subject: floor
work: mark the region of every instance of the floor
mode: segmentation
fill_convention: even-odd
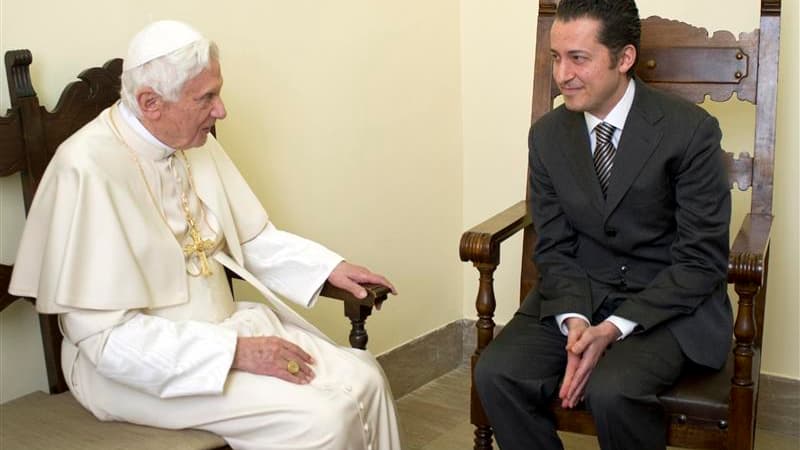
[[[473,428],[469,422],[469,367],[462,366],[421,387],[399,399],[398,404],[401,424],[404,432],[404,446],[406,450],[466,450],[472,448]],[[794,437],[757,429],[756,436],[756,450],[800,450],[800,439]],[[562,433],[565,450],[597,450],[598,446],[594,437]]]

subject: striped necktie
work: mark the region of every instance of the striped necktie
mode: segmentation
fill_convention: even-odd
[[[605,197],[609,182],[613,165],[613,161],[616,151],[612,142],[612,137],[615,130],[614,126],[606,122],[602,122],[594,128],[596,140],[596,144],[593,159],[595,168],[604,197]]]

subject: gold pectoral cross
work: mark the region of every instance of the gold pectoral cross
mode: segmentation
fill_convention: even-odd
[[[200,276],[207,277],[212,275],[208,262],[206,251],[210,250],[214,248],[214,242],[209,239],[203,240],[193,221],[190,217],[189,222],[189,233],[193,243],[187,244],[183,247],[184,255],[190,257],[194,256],[199,260],[200,270]]]

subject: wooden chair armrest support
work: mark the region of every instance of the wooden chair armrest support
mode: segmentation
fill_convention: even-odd
[[[734,284],[734,288],[739,297],[734,333],[736,344],[736,373],[743,358],[752,359],[754,345],[760,346],[763,332],[767,267],[771,228],[773,217],[767,214],[751,214],[747,214],[731,248],[728,267],[728,282]],[[742,368],[740,381],[751,384],[751,373],[749,368]]]
[[[496,266],[499,262],[499,245],[508,238],[532,223],[532,218],[527,206],[527,202],[524,200],[517,203],[478,225],[463,233],[460,241],[459,252],[462,261],[471,261],[475,263],[492,263]]]
[[[773,217],[768,214],[751,214],[746,216],[732,246],[729,258],[728,281],[734,284],[734,288],[739,297],[738,310],[734,327],[735,346],[733,351],[734,357],[733,377],[731,379],[731,417],[748,417],[755,408],[753,391],[758,389],[759,360],[754,360],[756,349],[760,347],[763,330],[768,256],[771,228]],[[739,426],[731,429],[730,442],[748,440],[749,428]]]
[[[770,240],[771,228],[773,216],[766,214],[751,214],[746,215],[731,248],[728,267],[728,282],[736,284],[752,284],[758,286],[763,285],[763,278],[765,274],[764,265]]]
[[[481,352],[493,338],[495,325],[493,318],[496,306],[496,302],[493,285],[493,274],[500,262],[500,244],[517,232],[532,224],[532,218],[527,206],[527,202],[523,200],[478,225],[463,233],[460,241],[459,252],[462,261],[471,261],[479,272],[479,286],[475,305],[478,317],[476,324],[477,332],[476,348],[471,358],[471,365],[473,372]],[[475,448],[491,448],[491,430],[473,383],[471,387],[471,423],[477,427],[475,431]]]
[[[327,282],[323,286],[320,295],[326,297],[343,301],[344,303],[344,312],[351,322],[351,330],[349,336],[349,342],[353,348],[366,349],[368,339],[368,335],[365,328],[365,323],[368,316],[371,315],[373,307],[378,306],[387,299],[390,289],[384,286],[375,284],[367,284],[361,285],[367,290],[367,295],[362,299],[358,299],[349,292],[334,286]]]

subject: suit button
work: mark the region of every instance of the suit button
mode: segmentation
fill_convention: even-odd
[[[617,234],[617,230],[615,229],[605,229],[605,235],[609,237],[615,237]]]

